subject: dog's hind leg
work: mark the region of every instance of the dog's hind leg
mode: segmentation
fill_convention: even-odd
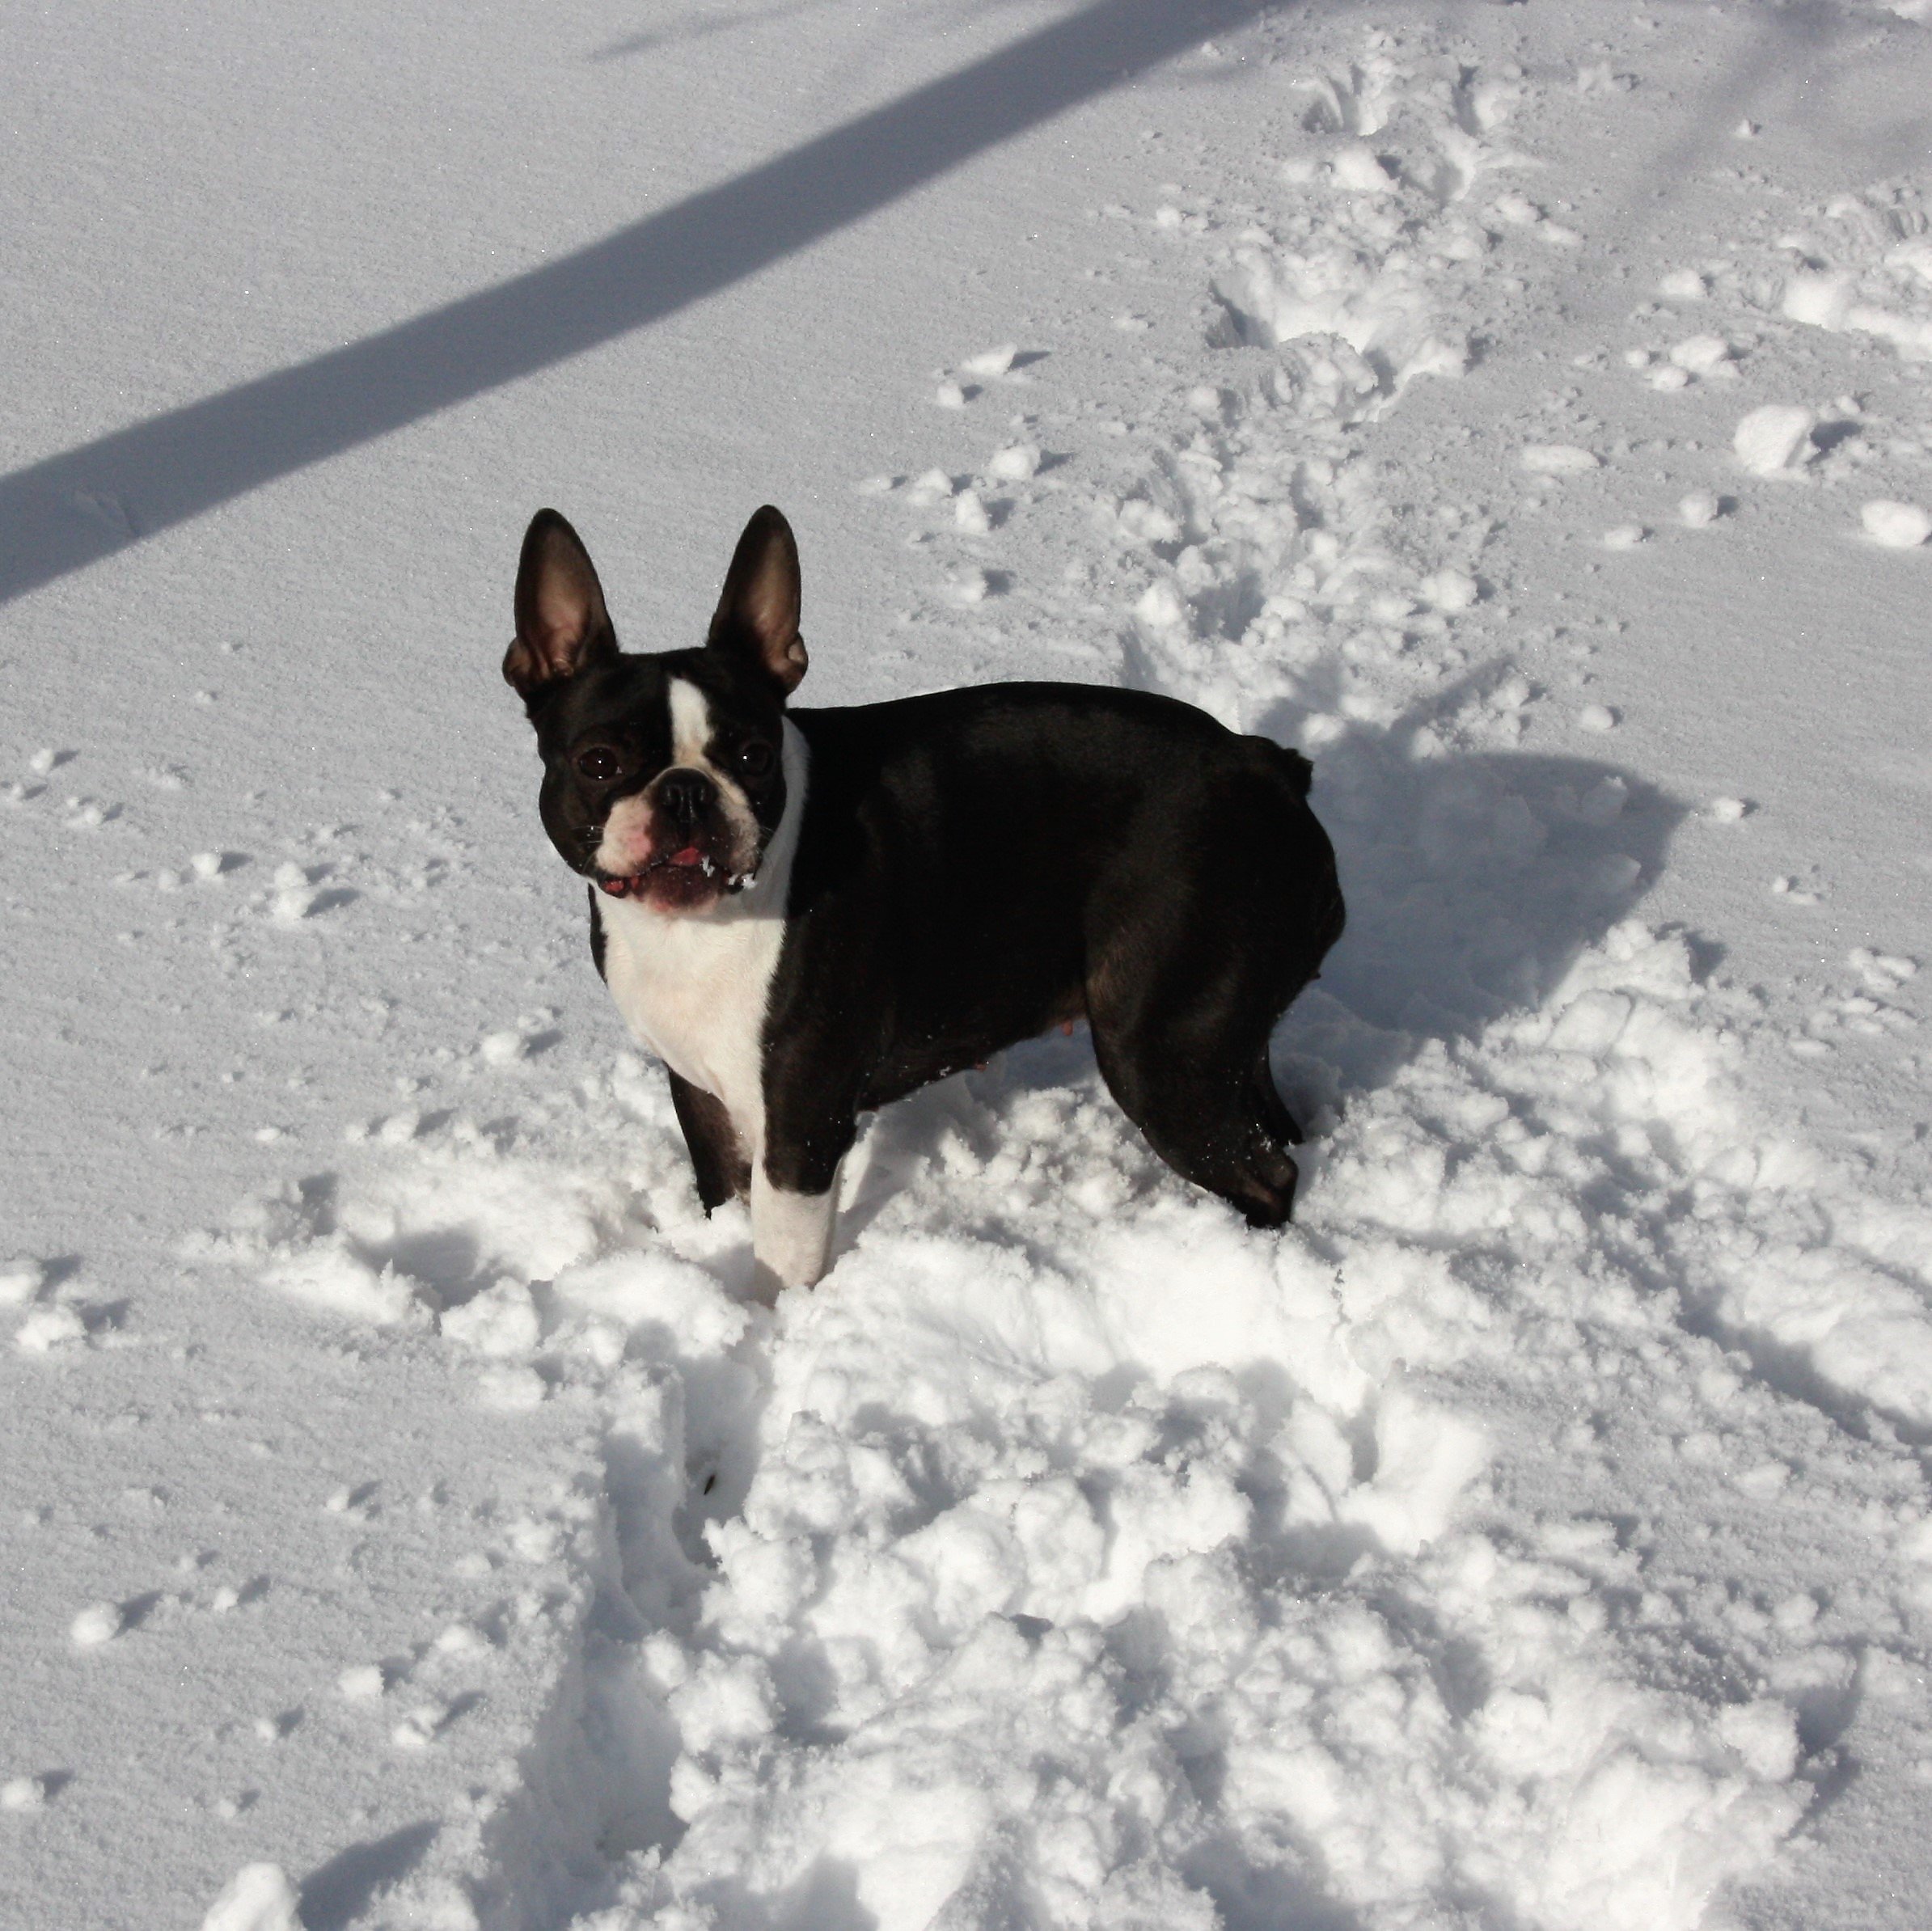
[[[1179,930],[1121,935],[1087,977],[1086,995],[1097,1062],[1114,1098],[1163,1160],[1186,1178],[1231,1202],[1255,1225],[1275,1226],[1290,1219],[1300,1175],[1289,1147],[1301,1143],[1301,1130],[1273,1084],[1266,1046],[1275,1019],[1312,972],[1304,960],[1279,956],[1216,927],[1209,907]]]
[[[1124,1036],[1097,1013],[1093,1027],[1097,1059],[1112,1094],[1163,1160],[1185,1178],[1230,1202],[1255,1226],[1279,1226],[1291,1219],[1300,1172],[1287,1146],[1300,1142],[1300,1131],[1267,1079],[1265,1058],[1253,1061],[1209,1050],[1199,1037],[1132,1034]],[[1262,1098],[1262,1080],[1273,1105]]]
[[[723,1103],[714,1096],[667,1070],[674,1106],[689,1151],[700,1201],[708,1215],[732,1198],[748,1194],[751,1182],[750,1163]]]
[[[1290,1146],[1299,1146],[1304,1143],[1303,1130],[1283,1098],[1273,1077],[1267,1052],[1265,1048],[1255,1063],[1252,1084],[1260,1106],[1262,1118],[1275,1139]]]

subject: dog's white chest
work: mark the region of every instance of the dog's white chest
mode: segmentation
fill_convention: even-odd
[[[608,988],[633,1036],[683,1078],[722,1100],[742,1130],[763,1119],[761,1029],[784,926],[781,919],[726,915],[735,906],[707,916],[666,916],[646,906],[621,902],[602,908],[607,934],[605,966]]]
[[[772,979],[784,940],[792,860],[808,780],[804,741],[788,722],[782,738],[788,805],[755,877],[742,893],[705,913],[669,916],[636,899],[599,901],[606,936],[604,968],[608,989],[632,1035],[680,1076],[722,1101],[755,1160],[763,1150],[762,1033]]]

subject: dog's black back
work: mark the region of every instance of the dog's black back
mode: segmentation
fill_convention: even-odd
[[[1340,932],[1342,913],[1329,843],[1305,803],[1310,770],[1304,758],[1262,739],[1238,737],[1196,709],[1163,696],[1087,687],[1041,683],[997,685],[862,707],[789,712],[811,748],[813,780],[789,895],[790,927],[774,985],[769,1033],[861,1069],[856,1105],[877,1106],[1068,1018],[1096,1017],[1099,1029],[1144,1029],[1156,1008],[1178,1004],[1204,1032],[1277,1018]]]

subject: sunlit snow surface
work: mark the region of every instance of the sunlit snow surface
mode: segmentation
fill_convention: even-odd
[[[0,1918],[24,1925],[847,1931],[1066,1926],[1287,1931],[1913,1925],[1931,1884],[1925,1644],[1932,1620],[1932,1230],[1922,1119],[1932,331],[1925,148],[1932,38],[1914,9],[1483,7],[1200,16],[1114,3],[1072,10],[572,9],[535,27],[485,11],[474,44],[311,17],[225,19],[209,53],[34,26],[36,70],[89,82],[34,107],[9,298],[31,363],[17,463],[118,447],[89,439],[405,322],[793,150],[801,206],[849,208],[796,256],[757,247],[691,311],[269,479],[147,542],[138,475],[70,492],[66,544],[99,560],[6,606],[9,981],[23,993],[0,1298],[8,1346],[6,1697],[0,1700]],[[1039,674],[1162,690],[1308,752],[1350,902],[1350,932],[1276,1036],[1277,1076],[1311,1135],[1296,1225],[1265,1236],[1173,1177],[1111,1106],[1082,1035],[1034,1042],[873,1119],[848,1164],[835,1266],[817,1291],[753,1306],[742,1210],[701,1217],[661,1072],[627,1047],[589,966],[580,894],[540,837],[525,728],[495,676],[522,518],[555,500],[588,535],[633,648],[695,639],[738,522],[769,496],[801,530],[814,702]],[[808,144],[1019,44],[1065,63],[1064,100],[947,158],[885,212]],[[98,180],[56,177],[132,100],[158,239],[122,235]],[[206,116],[261,137],[266,201],[310,219],[328,273],[227,179]],[[194,319],[230,272],[281,291],[260,323],[237,298],[212,342]],[[107,268],[132,247],[131,301],[173,357],[117,320]],[[640,158],[602,158],[640,89]]]

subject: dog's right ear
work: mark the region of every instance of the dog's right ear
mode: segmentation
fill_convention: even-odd
[[[516,636],[503,661],[503,676],[527,702],[546,684],[573,675],[591,661],[617,653],[617,643],[597,575],[586,550],[567,519],[547,507],[534,517],[523,542],[514,596]]]

